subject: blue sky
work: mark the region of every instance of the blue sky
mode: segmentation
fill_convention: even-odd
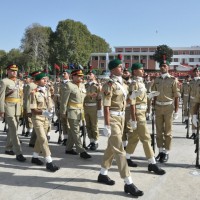
[[[172,47],[181,47],[200,46],[200,0],[124,0],[42,0],[0,0],[0,49],[3,50],[8,51],[13,48],[19,48],[22,38],[27,27],[34,23],[38,23],[44,26],[50,26],[54,32],[59,21],[70,19],[81,22],[87,26],[90,32],[103,38],[109,43],[112,48],[116,46],[136,46],[157,45],[166,44]]]

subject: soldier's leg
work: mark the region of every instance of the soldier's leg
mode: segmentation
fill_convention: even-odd
[[[36,140],[37,137],[34,127],[33,130],[31,134],[31,137],[29,143],[29,147],[34,147]]]
[[[69,127],[68,129],[68,122],[66,114],[64,117],[62,114],[61,118],[61,122],[63,134],[63,140],[64,138],[63,142],[63,146],[64,144],[65,146],[68,139],[68,135],[69,129],[68,131]]]

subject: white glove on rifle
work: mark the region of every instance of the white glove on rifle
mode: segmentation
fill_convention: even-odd
[[[152,99],[154,97],[159,95],[161,93],[157,91],[153,91],[149,93],[147,97],[150,99]]]
[[[97,117],[103,117],[104,116],[103,111],[104,110],[97,110]]]
[[[192,115],[192,122],[195,127],[199,126],[198,125],[198,122],[197,115]]]
[[[48,118],[49,119],[51,119],[53,116],[54,115],[50,112],[46,110],[45,109],[42,113],[42,115]]]
[[[110,137],[111,133],[111,127],[107,125],[105,125],[103,131],[104,136],[109,137]]]
[[[130,100],[134,99],[142,94],[143,91],[141,90],[136,90],[132,91],[132,93],[129,98],[130,98]]]
[[[173,120],[174,120],[178,119],[178,114],[179,113],[175,112],[173,114]]]
[[[132,121],[131,119],[130,124],[133,130],[136,130],[137,128],[137,121]]]

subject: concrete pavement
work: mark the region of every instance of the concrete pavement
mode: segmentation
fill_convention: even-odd
[[[16,162],[15,156],[4,155],[4,150],[6,135],[4,132],[0,131],[0,199],[11,200],[9,199],[20,200],[38,199],[41,200],[61,199],[72,200],[93,200],[110,199],[121,200],[133,197],[124,193],[123,189],[124,185],[123,181],[120,177],[115,161],[114,160],[112,168],[109,171],[109,176],[117,182],[114,186],[106,186],[97,182],[102,156],[107,143],[107,138],[102,136],[103,118],[99,122],[100,133],[99,148],[96,152],[90,152],[93,158],[89,160],[83,160],[78,156],[66,155],[64,146],[57,145],[58,134],[52,130],[50,144],[53,160],[62,168],[54,173],[46,171],[45,166],[36,166],[31,163],[32,153],[32,148],[28,147],[29,139],[21,136],[21,126],[18,132],[22,143],[23,152],[27,159],[25,163]],[[173,140],[173,144],[169,160],[166,164],[159,164],[162,168],[166,170],[166,174],[162,176],[156,175],[147,171],[148,164],[145,158],[141,143],[140,142],[132,158],[138,163],[138,168],[131,168],[131,172],[134,183],[138,188],[144,191],[144,196],[138,198],[143,199],[166,200],[177,199],[190,200],[200,199],[200,170],[195,168],[196,155],[194,152],[195,147],[193,141],[185,138],[186,134],[185,126],[181,122],[181,108],[179,111],[179,118],[174,122],[173,131],[174,135]],[[4,124],[0,123],[0,130],[3,130]],[[149,121],[149,130],[151,133],[151,125]],[[158,152],[156,148],[156,156]]]

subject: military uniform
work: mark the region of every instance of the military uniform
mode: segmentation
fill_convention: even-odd
[[[22,92],[23,90],[22,82],[19,79],[5,78],[1,80],[0,85],[0,113],[4,113],[5,115],[6,121],[8,124],[9,129],[8,130],[7,135],[6,152],[14,151],[17,157],[15,158],[19,161],[24,161],[27,160],[23,157],[20,142],[17,133],[19,122],[19,117],[21,114],[21,110],[22,106],[21,103],[23,96]],[[10,70],[17,71],[18,69],[16,65],[11,65],[7,67],[7,70]]]
[[[168,160],[168,152],[171,148],[172,140],[172,125],[173,121],[174,103],[174,99],[180,97],[180,91],[178,85],[178,81],[167,73],[165,77],[159,76],[161,77],[156,77],[154,83],[152,87],[152,91],[157,91],[161,93],[156,97],[155,104],[156,127],[156,133],[157,145],[159,149],[159,157],[156,158],[163,162],[163,160]],[[163,158],[165,157],[166,159]]]
[[[146,114],[147,120],[150,120],[151,107],[151,103],[152,103],[151,99],[147,98],[147,107]],[[151,91],[152,83],[152,81],[144,81],[144,82],[147,92],[148,95]]]
[[[97,111],[101,109],[101,95],[100,93],[101,89],[98,83],[94,82],[89,82],[85,84],[86,91],[86,95],[84,99],[84,113],[86,124],[86,125],[88,136],[90,140],[90,149],[95,151],[98,146],[98,141],[99,135],[98,124]]]

